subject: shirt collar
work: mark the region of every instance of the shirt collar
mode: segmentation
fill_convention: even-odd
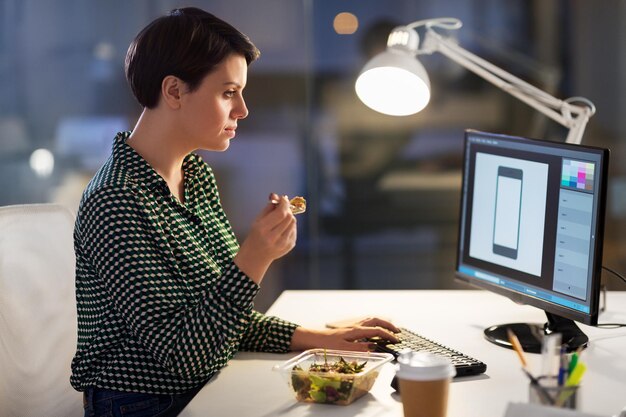
[[[189,153],[185,158],[183,162],[182,167],[186,180],[193,180],[198,176],[199,172],[200,163],[199,163],[201,159],[198,155],[194,153]]]
[[[118,132],[115,138],[113,148],[113,157],[117,160],[122,161],[128,168],[131,173],[133,178],[150,189],[160,186],[169,192],[165,181],[143,157],[136,152],[132,147],[126,143],[132,131]],[[199,161],[200,157],[193,153],[191,153],[185,157],[182,167],[187,182],[194,179],[199,175]]]
[[[123,163],[128,169],[133,179],[139,183],[151,189],[161,186],[167,187],[167,185],[161,176],[153,169],[151,165],[130,146],[126,143],[132,131],[127,131],[118,133],[115,138],[113,148],[113,158]]]

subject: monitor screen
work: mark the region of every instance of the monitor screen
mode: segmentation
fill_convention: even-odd
[[[573,325],[574,333],[563,338],[579,338],[571,341],[573,349],[586,344],[586,338],[572,320],[592,325],[597,325],[608,161],[608,149],[537,140],[468,130],[465,135],[462,189],[456,274],[459,279],[506,296],[516,301],[544,309],[549,320],[542,328],[542,333],[556,332],[567,333]],[[524,349],[531,352],[540,350],[540,341],[533,324],[514,324],[515,334],[527,340]],[[509,346],[505,324],[486,331],[487,338],[497,344]]]

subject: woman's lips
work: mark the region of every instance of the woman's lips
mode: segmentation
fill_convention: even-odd
[[[225,127],[225,131],[230,137],[234,137],[236,134],[236,127],[227,127],[226,129]]]

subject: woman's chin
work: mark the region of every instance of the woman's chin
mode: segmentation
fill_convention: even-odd
[[[223,146],[218,150],[222,152],[227,150],[228,148],[229,150],[230,144],[230,140],[226,141],[225,141],[223,145]]]
[[[205,146],[203,149],[206,151],[219,152],[223,152],[227,150],[230,146],[230,142],[231,141],[227,140],[220,143],[218,144],[214,143],[210,145]]]

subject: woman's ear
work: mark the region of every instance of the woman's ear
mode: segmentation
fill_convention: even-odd
[[[164,103],[169,108],[174,110],[179,109],[181,105],[181,101],[182,93],[184,86],[184,82],[178,78],[171,75],[167,75],[163,80],[161,86],[161,96]]]

